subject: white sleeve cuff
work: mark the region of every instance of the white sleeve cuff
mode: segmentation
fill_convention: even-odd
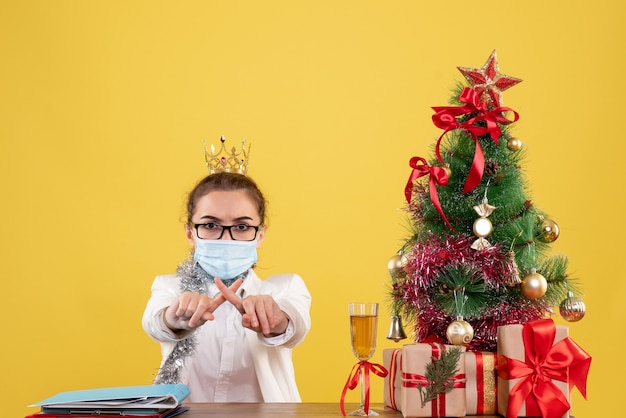
[[[263,336],[262,339],[266,345],[275,346],[280,345],[291,339],[295,333],[293,322],[289,319],[288,325],[284,333],[276,336],[268,337]]]

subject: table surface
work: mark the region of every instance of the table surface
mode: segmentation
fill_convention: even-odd
[[[190,409],[178,417],[183,418],[221,418],[240,417],[263,418],[304,417],[327,418],[337,418],[342,416],[340,407],[338,403],[192,403],[187,405]],[[381,404],[372,404],[371,408],[378,412],[380,417],[403,417],[400,412],[385,407]],[[358,404],[345,404],[345,412],[349,413],[357,408]],[[488,416],[484,415],[480,418],[494,418],[497,416]]]

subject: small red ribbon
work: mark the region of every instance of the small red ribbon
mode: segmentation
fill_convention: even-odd
[[[364,409],[366,413],[369,413],[370,394],[370,383],[369,378],[370,371],[374,374],[383,378],[387,376],[388,372],[382,365],[363,360],[354,365],[343,389],[340,402],[341,411],[343,416],[346,416],[344,403],[346,394],[348,389],[351,390],[355,389],[358,385],[360,381],[361,373],[363,373],[364,381],[364,391],[365,395],[364,400]]]
[[[402,348],[393,350],[388,373],[389,377],[389,396],[390,404],[389,406],[393,409],[398,410],[397,404],[395,396],[395,382],[398,371],[402,369]],[[400,360],[398,363],[398,357]]]
[[[506,125],[517,121],[519,117],[518,113],[507,107],[499,107],[489,110],[486,103],[480,103],[480,97],[473,88],[464,88],[459,97],[459,101],[466,104],[458,106],[433,107],[436,113],[432,117],[433,123],[438,127],[445,130],[438,140],[435,150],[437,157],[441,163],[445,165],[439,150],[441,141],[447,132],[457,129],[465,130],[471,135],[476,145],[475,152],[469,174],[463,189],[464,194],[476,188],[481,181],[484,170],[484,155],[478,137],[489,134],[497,146],[501,131],[499,124]],[[514,114],[514,120],[507,119],[502,113],[511,110]],[[457,117],[475,115],[464,122],[458,122]],[[479,122],[484,122],[485,126],[475,124]]]
[[[448,185],[448,177],[445,169],[441,167],[431,167],[424,158],[416,156],[410,159],[409,164],[413,169],[405,187],[405,196],[409,204],[411,200],[413,187],[413,182],[420,177],[429,174],[429,183],[430,197],[434,206],[448,227],[455,230],[447,219],[442,209],[438,196],[436,185]]]
[[[559,418],[571,408],[567,399],[561,391],[551,380],[556,380],[567,382],[569,370],[569,390],[576,386],[586,400],[586,381],[592,357],[568,337],[554,344],[554,340],[556,333],[556,327],[552,319],[542,319],[525,324],[522,331],[525,354],[525,362],[500,355],[498,367],[498,378],[509,379],[521,378],[510,391],[506,418],[516,417],[524,401],[527,401],[527,415],[534,415],[540,413],[543,418]],[[531,404],[535,404],[539,411],[528,411],[529,400]]]
[[[479,414],[484,414],[484,372],[483,368],[484,366],[482,353],[476,351],[475,355],[476,369],[477,395],[477,405],[476,412]]]

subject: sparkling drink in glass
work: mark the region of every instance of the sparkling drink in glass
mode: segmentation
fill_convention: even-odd
[[[349,307],[351,344],[353,352],[359,361],[365,361],[370,359],[374,354],[376,347],[377,321],[378,313],[378,303],[351,303],[347,306]],[[347,415],[352,416],[376,416],[379,414],[372,410],[365,412],[364,399],[364,370],[362,369],[360,375],[360,392],[361,398],[360,407]]]

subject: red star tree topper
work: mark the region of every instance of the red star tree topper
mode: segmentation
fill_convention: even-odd
[[[482,68],[477,68],[457,67],[464,76],[471,86],[479,95],[482,101],[487,102],[493,109],[502,105],[502,101],[501,92],[517,84],[523,80],[508,76],[501,73],[498,66],[496,51],[494,50]]]

